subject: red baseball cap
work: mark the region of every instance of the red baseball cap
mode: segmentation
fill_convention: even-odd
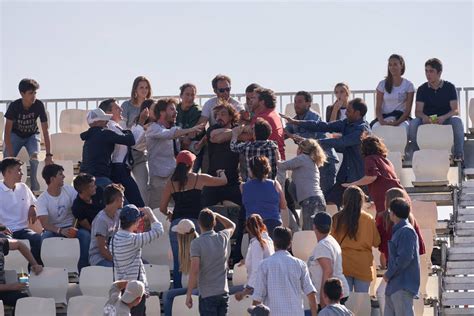
[[[181,150],[176,157],[176,163],[182,163],[189,167],[192,165],[196,158],[196,156],[191,152],[187,150]]]

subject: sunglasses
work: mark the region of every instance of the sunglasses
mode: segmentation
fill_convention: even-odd
[[[230,92],[231,91],[231,87],[226,87],[228,88],[221,88],[216,90],[221,93],[227,92]]]

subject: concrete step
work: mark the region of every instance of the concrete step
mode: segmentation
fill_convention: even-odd
[[[446,275],[450,276],[463,275],[474,275],[474,266],[471,261],[447,261]],[[474,283],[474,279],[472,279],[473,281],[473,285]]]
[[[460,277],[444,277],[443,280],[443,289],[446,290],[474,290],[474,277],[464,277],[458,276]]]
[[[470,222],[472,223],[456,223],[455,230],[456,234],[459,236],[474,236],[474,223]]]
[[[470,246],[474,245],[474,236],[472,237],[455,236],[454,239],[454,245],[457,246]]]
[[[451,316],[457,316],[474,315],[474,308],[468,308],[460,307],[458,308],[444,308],[442,312],[442,315]]]
[[[474,213],[471,214],[459,213],[457,218],[458,222],[474,222]]]
[[[457,245],[450,248],[448,248],[448,261],[467,261],[474,260],[474,247],[466,246],[468,245],[462,246]]]
[[[474,292],[443,292],[441,302],[443,306],[463,305],[474,305]]]

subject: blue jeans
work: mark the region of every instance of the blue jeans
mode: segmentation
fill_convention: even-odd
[[[10,140],[13,148],[13,153],[7,153],[5,144],[4,146],[4,157],[11,156],[16,157],[20,151],[22,147],[25,147],[28,153],[30,160],[30,178],[31,190],[38,191],[40,187],[37,178],[37,173],[39,161],[38,159],[38,155],[40,151],[40,134],[34,134],[29,137],[25,138],[20,137],[13,132],[11,132],[11,136]]]
[[[336,180],[336,167],[334,162],[326,162],[323,166],[319,168],[320,176],[320,186],[324,196],[330,191],[334,184]]]
[[[167,291],[163,293],[163,303],[164,315],[167,316],[171,316],[172,314],[172,309],[174,298],[177,296],[185,295],[187,291],[187,288],[175,288]],[[195,288],[192,292],[193,295],[198,295],[198,291]]]
[[[78,271],[80,272],[83,267],[89,266],[89,249],[91,238],[90,232],[88,230],[80,228],[77,233],[77,237],[79,241],[80,247],[80,256],[78,264]],[[65,237],[61,235],[54,232],[44,230],[42,236],[42,240],[53,237]]]
[[[354,292],[364,293],[368,293],[370,285],[370,282],[368,281],[364,281],[353,277],[345,276],[346,279],[349,287],[349,291]]]
[[[456,116],[452,116],[445,121],[443,125],[452,125],[454,140],[453,153],[455,157],[463,157],[464,151],[464,130],[462,121],[460,117]],[[408,147],[407,153],[408,157],[413,157],[413,152],[419,150],[419,148],[416,140],[417,136],[418,127],[423,124],[422,119],[416,118],[411,120],[409,124],[409,132],[408,136],[410,143]]]
[[[303,225],[302,230],[313,230],[313,221],[312,216],[317,213],[326,211],[326,204],[323,196],[312,196],[304,200],[299,203],[302,208]]]
[[[267,228],[268,233],[271,239],[272,237],[273,239],[273,232],[275,228],[275,227],[283,225],[281,220],[270,219],[266,219],[263,221]]]
[[[227,316],[228,307],[229,293],[224,293],[224,294],[212,296],[203,298],[199,295],[199,312],[201,316]]]
[[[113,267],[113,262],[106,259],[105,259],[101,260],[101,261],[97,263],[97,266],[109,267]]]
[[[131,174],[131,170],[125,164],[121,163],[112,163],[112,173],[111,180],[115,183],[119,183],[123,185],[125,189],[124,195],[128,202],[129,203],[133,204],[138,207],[144,207],[145,205],[141,195],[137,184],[133,178]]]
[[[181,278],[182,276],[179,270],[179,253],[178,234],[170,229],[179,223],[182,218],[178,218],[180,219],[175,219],[171,221],[169,232],[170,245],[172,250],[173,256],[173,283],[174,289],[182,288]],[[190,219],[195,225],[196,229],[199,234],[199,227],[197,219]]]
[[[30,229],[27,228],[13,232],[12,237],[15,239],[28,239],[30,243],[31,251],[34,257],[38,264],[43,265],[41,258],[41,247],[42,239],[40,234],[38,234]]]
[[[385,301],[384,316],[413,316],[414,314],[413,300],[414,298],[413,294],[404,290],[400,290],[390,295],[385,295]]]

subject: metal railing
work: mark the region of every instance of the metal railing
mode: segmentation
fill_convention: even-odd
[[[59,117],[62,110],[67,109],[83,109],[87,110],[98,107],[99,103],[108,97],[94,97],[92,98],[73,98],[51,99],[41,99],[50,115],[50,131],[56,133],[60,131],[59,126]],[[457,88],[460,112],[460,116],[463,120],[466,131],[470,128],[471,124],[469,117],[469,100],[474,97],[474,87],[465,87],[463,88]],[[360,97],[365,100],[368,106],[368,112],[366,117],[369,122],[375,118],[376,90],[355,90],[351,92],[352,98]],[[313,97],[313,102],[320,105],[322,119],[325,119],[326,107],[335,103],[335,96],[333,91],[311,91],[310,93]],[[294,96],[297,92],[276,92],[277,102],[277,107],[282,114],[287,105],[293,102]],[[199,105],[203,105],[207,100],[215,96],[214,94],[205,94],[196,96],[196,101]],[[0,112],[5,112],[9,104],[13,100],[0,100]],[[239,93],[232,96],[244,104],[245,101],[245,93]],[[120,102],[130,99],[129,97],[115,97]],[[170,96],[156,96],[153,98],[170,97],[179,97],[175,95]],[[414,113],[414,108],[411,112]]]

